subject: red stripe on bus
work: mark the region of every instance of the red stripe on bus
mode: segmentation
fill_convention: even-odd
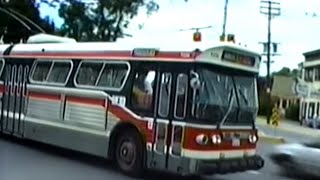
[[[84,56],[95,57],[106,56],[106,57],[110,56],[115,57],[129,57],[133,58],[137,57],[142,58],[174,58],[189,59],[193,59],[196,55],[190,52],[160,52],[158,53],[154,56],[136,56],[132,55],[132,51],[112,51],[92,52],[54,52],[50,51],[52,52],[44,52],[46,53],[40,52],[12,52],[11,55],[13,56],[17,55],[18,56],[29,56],[27,57],[34,56],[63,56],[80,57]]]
[[[4,92],[5,88],[5,87],[2,83],[0,86],[0,92]]]
[[[89,98],[79,97],[71,96],[67,96],[66,99],[67,102],[70,102],[84,104],[92,105],[103,106],[104,108],[105,104],[105,99]]]
[[[111,105],[108,110],[113,114],[118,117],[121,121],[127,121],[132,123],[139,128],[139,130],[143,133],[143,137],[145,137],[147,142],[153,142],[153,132],[152,130],[148,130],[148,122],[139,118],[140,117],[136,117],[132,114],[124,109],[126,107],[122,107],[117,105]]]
[[[33,92],[29,92],[29,97],[31,97],[43,99],[58,100],[60,100],[61,99],[60,94],[53,94],[45,93]]]
[[[221,134],[222,130],[224,132],[249,132],[254,133],[254,131],[252,130],[224,130],[209,129],[205,129],[190,127],[186,127],[185,132],[185,134],[184,139],[187,141],[184,141],[183,146],[185,149],[196,150],[206,151],[219,150],[239,150],[250,149],[254,149],[256,148],[256,144],[251,143],[247,140],[241,140],[241,142],[240,146],[233,146],[231,141],[223,140],[221,144],[217,145],[212,144],[210,141],[208,145],[201,145],[196,142],[196,137],[201,134],[209,135],[207,136],[210,137],[215,134]]]

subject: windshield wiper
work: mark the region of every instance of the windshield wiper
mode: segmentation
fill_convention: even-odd
[[[234,90],[233,87],[229,93],[230,94],[229,103],[228,109],[226,113],[222,119],[220,125],[220,126],[223,125],[226,120],[232,109],[233,104],[234,100]]]
[[[244,93],[242,91],[240,87],[238,90],[238,91],[243,98],[245,102],[246,106],[248,103],[248,99]]]

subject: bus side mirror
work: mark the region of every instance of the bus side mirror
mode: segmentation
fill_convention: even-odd
[[[194,89],[199,89],[201,87],[201,83],[199,79],[199,74],[197,72],[193,71],[191,71],[191,75],[192,77],[190,81],[190,86]]]
[[[194,89],[199,89],[201,85],[201,83],[199,79],[200,78],[195,77],[191,79],[190,82],[190,86]]]

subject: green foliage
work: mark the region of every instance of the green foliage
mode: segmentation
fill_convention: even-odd
[[[293,104],[289,106],[286,110],[285,114],[285,118],[288,119],[292,120],[299,121],[299,104]]]
[[[259,106],[258,115],[265,116],[266,116],[268,112],[267,101],[267,97],[265,97],[261,95],[259,97]]]
[[[49,20],[48,18],[42,19],[38,10],[39,4],[35,3],[35,0],[7,0],[5,1],[0,1],[0,7],[3,8],[0,12],[1,17],[0,26],[0,36],[4,36],[5,43],[18,42],[22,39],[25,39],[31,35],[44,31],[48,33],[54,33],[55,29],[54,27],[54,23]],[[3,12],[6,11],[7,13]]]
[[[274,107],[274,105],[278,100],[278,98],[274,97],[272,97],[270,105],[268,102],[268,96],[266,92],[259,92],[259,106],[258,115],[263,116],[267,116],[268,114],[268,109],[270,113],[271,112],[273,107]]]
[[[128,27],[130,20],[136,16],[141,8],[145,7],[148,15],[158,10],[160,6],[153,0],[99,0],[93,1],[89,3],[85,1],[67,0],[54,0],[50,1],[46,0],[41,1],[47,3],[52,6],[59,7],[59,16],[64,19],[64,23],[61,28],[61,35],[70,37],[74,38],[79,41],[116,41],[117,38],[125,36],[124,30]]]
[[[275,72],[271,75],[278,75],[291,77],[296,78],[300,76],[300,71],[297,69],[293,69],[292,71],[287,67],[283,67],[280,71],[276,72]]]

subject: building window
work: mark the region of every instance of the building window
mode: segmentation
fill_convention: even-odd
[[[307,81],[312,82],[313,78],[313,68],[306,68],[305,71],[305,81]]]
[[[320,81],[320,66],[316,66],[314,69],[315,77],[315,81]]]

